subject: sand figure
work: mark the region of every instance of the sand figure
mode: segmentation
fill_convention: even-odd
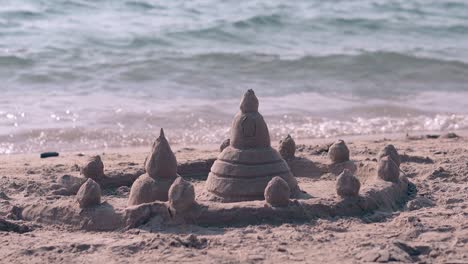
[[[146,173],[142,175],[134,182],[130,191],[128,205],[136,205],[144,203],[152,202],[157,200],[162,201],[168,201],[168,192],[171,185],[178,176],[177,171],[177,161],[175,156],[171,149],[167,140],[164,135],[163,129],[161,129],[160,136],[158,137],[153,145],[152,150],[145,162]]]
[[[220,146],[220,152],[221,152],[227,147],[230,145],[230,139],[228,138],[229,139],[225,139]]]
[[[274,177],[268,184],[264,192],[265,199],[267,203],[274,207],[283,207],[288,205],[289,203],[290,191],[289,185],[280,177]]]
[[[395,162],[398,167],[400,167],[401,161],[400,156],[397,151],[393,144],[387,144],[378,154],[378,160],[381,160],[383,157],[388,156]]]
[[[295,158],[296,145],[294,140],[288,133],[287,137],[280,141],[279,148],[279,152],[283,159],[287,160],[291,160]]]
[[[80,188],[77,193],[76,198],[81,208],[86,208],[91,207],[97,205],[99,205],[101,201],[101,189],[99,185],[93,179],[89,178]]]
[[[339,140],[330,146],[328,153],[329,158],[330,158],[333,163],[340,163],[344,162],[349,161],[349,156],[350,156],[348,148],[343,140]]]
[[[382,179],[383,180],[393,182],[398,182],[399,178],[400,171],[398,166],[397,165],[390,157],[386,156],[382,158],[381,158],[378,165],[378,177]]]
[[[338,195],[343,198],[354,197],[358,196],[359,195],[360,185],[360,181],[347,169],[345,169],[339,176],[337,179],[336,186],[336,190]]]
[[[178,177],[170,187],[168,196],[169,200],[169,204],[171,208],[177,211],[183,211],[187,210],[195,204],[195,193],[193,185],[182,178]]]
[[[85,166],[82,167],[81,172],[86,178],[90,178],[94,180],[99,180],[99,179],[104,177],[104,165],[99,155],[95,156],[93,156],[88,159],[85,165]]]
[[[231,129],[230,145],[221,152],[211,168],[206,184],[207,190],[212,194],[214,199],[224,202],[233,202],[251,200],[263,200],[265,187],[274,176],[278,176],[284,179],[290,187],[292,196],[298,193],[298,189],[297,181],[293,176],[287,164],[278,152],[271,147],[268,128],[262,116],[258,111],[259,101],[252,90],[248,90],[244,95],[240,105],[240,111],[234,118]]]

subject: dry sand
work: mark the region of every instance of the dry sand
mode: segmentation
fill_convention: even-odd
[[[416,185],[417,193],[411,197],[410,201],[397,211],[382,211],[359,217],[319,218],[309,222],[285,223],[262,223],[246,226],[210,226],[180,225],[168,226],[162,225],[157,217],[139,228],[109,232],[86,232],[70,226],[15,220],[15,206],[50,203],[59,200],[74,200],[75,196],[52,195],[56,178],[65,175],[80,176],[80,167],[89,156],[99,154],[104,162],[106,175],[139,174],[143,172],[143,164],[149,149],[127,149],[111,150],[104,153],[90,152],[61,153],[57,158],[39,159],[38,155],[20,155],[0,156],[0,218],[10,222],[0,222],[1,229],[11,227],[12,231],[0,231],[0,263],[156,263],[160,262],[221,263],[351,263],[376,262],[468,263],[468,134],[462,133],[463,138],[411,139],[393,135],[391,141],[380,136],[371,138],[345,138],[352,158],[358,167],[357,175],[364,187],[374,171],[366,173],[368,167],[377,164],[376,155],[383,146],[390,143],[396,146],[401,156],[401,167],[411,182]],[[317,197],[327,197],[335,195],[335,176],[319,173],[320,169],[311,171],[305,166],[296,164],[294,169],[299,185],[310,194]],[[309,161],[310,165],[328,163],[326,146],[335,140],[298,141],[296,155]],[[197,146],[193,148],[181,148],[173,145],[179,164],[185,164],[189,161],[216,158],[219,146]],[[129,191],[128,187],[102,189],[102,201],[125,207]],[[204,177],[187,177],[194,185],[198,200],[204,187]],[[181,167],[186,172],[191,167]],[[197,164],[203,168],[203,162]],[[7,224],[19,224],[12,227]]]

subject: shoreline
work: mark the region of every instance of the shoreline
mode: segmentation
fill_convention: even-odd
[[[335,137],[317,138],[305,138],[297,139],[293,137],[297,144],[322,144],[325,142],[332,142],[339,139],[342,139],[346,141],[354,141],[399,140],[403,140],[407,139],[407,134],[403,133],[380,133],[382,134],[358,135],[344,135]],[[150,150],[151,144],[147,146],[123,147],[92,149],[87,148],[72,150],[74,151],[62,151],[58,154],[89,154],[96,153],[94,154],[103,153],[128,153],[126,152],[135,153],[146,152]],[[217,150],[222,142],[218,144],[211,143],[191,144],[171,143],[171,145],[175,151],[182,149],[193,148],[201,150]],[[461,137],[468,137],[468,129],[461,129],[463,130],[445,131],[420,131],[409,134],[412,137],[424,137],[428,135],[437,135],[441,137],[449,133],[454,133]],[[36,152],[32,153],[16,153],[0,154],[0,157],[11,156],[31,156],[38,155],[42,152]],[[280,142],[272,141],[272,146],[276,148],[279,143]],[[411,139],[415,141],[420,139]],[[56,150],[48,150],[52,152]],[[283,136],[286,137],[287,133]],[[157,135],[153,138],[156,139]]]

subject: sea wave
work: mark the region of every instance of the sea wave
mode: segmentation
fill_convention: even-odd
[[[400,118],[387,116],[370,118],[357,117],[347,120],[309,116],[302,117],[285,115],[280,118],[268,117],[271,138],[274,142],[279,140],[290,133],[295,139],[326,138],[334,138],[355,135],[368,135],[400,133],[440,133],[468,129],[468,115],[446,115],[438,114],[433,116],[427,115],[420,115]],[[29,153],[44,151],[69,151],[102,149],[128,147],[147,147],[151,145],[157,135],[158,128],[166,124],[159,123],[159,125],[143,130],[128,129],[121,125],[120,129],[110,128],[88,128],[84,127],[64,128],[35,129],[9,135],[0,135],[0,154]],[[229,137],[229,131],[228,120],[222,124],[215,124],[199,119],[192,123],[190,128],[182,128],[178,127],[165,130],[171,143],[181,146],[190,146],[202,144],[218,144]]]
[[[466,129],[468,78],[468,31],[467,3],[463,0],[439,1],[435,0],[389,1],[374,0],[344,1],[299,0],[295,1],[246,0],[241,4],[235,1],[196,0],[192,1],[178,0],[159,2],[144,0],[93,1],[89,0],[6,0],[0,6],[0,142],[4,152],[38,151],[47,148],[98,148],[104,146],[130,146],[149,143],[158,126],[166,126],[174,142],[189,144],[199,142],[216,143],[225,137],[232,114],[237,110],[238,98],[247,89],[254,89],[261,99],[261,106],[275,140],[288,131],[300,138],[409,131]]]
[[[256,53],[194,53],[150,54],[126,60],[119,54],[92,63],[87,58],[88,54],[76,52],[74,56],[55,59],[47,64],[38,59],[10,56],[0,56],[0,75],[10,76],[6,88],[26,89],[33,87],[44,89],[62,89],[79,92],[83,89],[91,91],[128,91],[140,93],[147,96],[155,96],[153,86],[166,90],[168,95],[191,96],[202,98],[209,97],[213,89],[227,96],[235,96],[245,87],[243,79],[250,88],[259,89],[270,95],[305,92],[348,93],[367,97],[400,95],[426,91],[436,91],[442,88],[447,91],[468,91],[468,62],[410,55],[405,53],[387,52],[363,52],[359,54],[340,54],[324,56],[312,56],[282,57],[274,54]],[[42,66],[36,69],[36,63]]]

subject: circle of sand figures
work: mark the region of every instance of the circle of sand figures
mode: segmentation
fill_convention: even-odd
[[[211,195],[213,200],[224,202],[234,202],[264,199],[264,191],[269,181],[276,176],[281,177],[288,185],[291,191],[291,196],[297,196],[299,190],[297,182],[292,174],[288,165],[278,152],[271,147],[270,137],[267,125],[262,116],[258,111],[259,102],[253,90],[248,90],[244,95],[240,105],[240,110],[234,118],[231,128],[230,144],[220,153],[217,159],[212,166],[206,182],[206,188]]]

